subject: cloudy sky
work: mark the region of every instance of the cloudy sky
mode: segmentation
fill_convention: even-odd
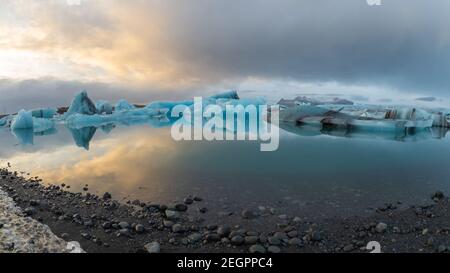
[[[450,97],[450,0],[382,0],[382,6],[369,6],[365,0],[282,0],[264,1],[194,0],[190,1],[170,0],[81,0],[81,5],[71,5],[77,0],[0,0],[0,112],[13,108],[67,104],[73,94],[84,87],[96,98],[116,99],[121,97],[141,102],[159,98],[178,98],[209,93],[230,88],[278,97],[295,93],[346,93],[362,99],[372,97],[401,99],[421,96]]]

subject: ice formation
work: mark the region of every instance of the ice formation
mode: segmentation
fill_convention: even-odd
[[[15,130],[18,129],[33,129],[34,126],[33,121],[33,117],[31,112],[24,110],[20,110],[19,112],[14,118],[11,124],[11,129]]]
[[[96,108],[94,104],[88,96],[86,91],[81,91],[83,92],[78,93],[73,99],[69,108],[65,114],[65,116],[69,116],[75,114],[93,115],[97,113],[97,112]]]
[[[5,116],[5,117],[0,118],[0,127],[2,127],[7,126],[10,118],[9,116]]]
[[[97,113],[102,114],[112,114],[113,110],[113,106],[107,101],[104,100],[100,100],[95,103],[95,104],[97,111]]]
[[[135,106],[131,104],[127,101],[123,99],[122,99],[118,101],[115,106],[115,112],[127,111],[130,110],[135,109]]]
[[[55,108],[41,108],[37,109],[34,109],[30,110],[31,113],[33,117],[37,118],[41,118],[50,119],[54,117],[56,115],[57,111]]]
[[[292,100],[280,100],[279,103],[281,107],[280,114],[280,120],[288,122],[293,122],[299,125],[316,125],[324,127],[336,127],[348,129],[390,130],[423,129],[434,127],[450,127],[450,116],[448,111],[441,109],[423,109],[415,107],[403,106],[393,106],[371,105],[360,104],[354,105],[349,103],[344,104],[314,101],[317,103],[297,103],[299,98]],[[302,99],[303,102],[312,100]],[[334,102],[341,102],[338,98]]]

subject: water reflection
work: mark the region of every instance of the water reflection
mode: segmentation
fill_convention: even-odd
[[[177,142],[172,139],[166,122],[138,126],[106,124],[100,127],[88,127],[68,130],[64,125],[57,125],[57,132],[33,139],[37,135],[29,131],[13,132],[18,141],[34,145],[20,146],[8,130],[0,130],[0,156],[2,163],[10,161],[15,169],[29,172],[55,184],[64,183],[71,186],[73,191],[80,191],[85,184],[89,184],[90,190],[100,194],[108,190],[117,198],[139,199],[157,202],[165,202],[181,199],[190,194],[198,194],[206,199],[219,202],[218,206],[239,207],[250,205],[283,205],[294,212],[298,212],[309,204],[314,204],[314,212],[332,208],[334,213],[359,210],[393,201],[415,202],[427,199],[430,193],[436,190],[450,191],[450,169],[444,166],[450,159],[450,142],[446,135],[446,131],[438,130],[419,132],[409,132],[405,135],[395,135],[383,133],[350,132],[335,130],[319,131],[313,128],[279,125],[287,131],[281,131],[280,148],[276,152],[260,153],[258,142],[240,141],[231,142],[185,141]],[[229,204],[219,203],[223,199]]]

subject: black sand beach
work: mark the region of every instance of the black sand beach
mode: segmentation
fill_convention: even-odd
[[[120,203],[107,193],[102,196],[97,196],[88,192],[88,188],[82,193],[73,193],[65,185],[55,186],[44,186],[39,178],[24,178],[17,173],[8,169],[0,169],[0,188],[8,194],[27,215],[50,227],[54,234],[67,241],[78,241],[83,249],[89,253],[116,252],[125,253],[148,252],[195,252],[199,253],[216,252],[228,253],[233,252],[315,252],[370,252],[366,247],[370,241],[380,242],[382,252],[450,252],[450,239],[448,235],[450,230],[450,202],[440,191],[431,195],[430,205],[412,206],[405,209],[398,208],[398,204],[388,204],[367,217],[331,218],[316,222],[304,221],[301,216],[277,215],[244,209],[236,215],[232,224],[224,217],[212,225],[208,219],[207,207],[201,207],[202,197],[188,196],[183,202],[165,205],[146,203],[136,201],[128,204]],[[240,224],[236,225],[236,216],[240,219]]]

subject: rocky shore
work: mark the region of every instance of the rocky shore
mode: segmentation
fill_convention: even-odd
[[[382,252],[450,252],[450,202],[441,191],[431,195],[430,204],[399,209],[397,204],[387,204],[368,217],[332,218],[317,222],[311,222],[299,215],[276,214],[263,208],[257,209],[242,208],[238,215],[238,223],[228,221],[225,216],[214,223],[206,220],[208,208],[202,205],[205,201],[199,196],[187,196],[183,201],[170,204],[143,203],[138,200],[126,204],[118,202],[108,192],[100,196],[89,193],[87,185],[82,193],[74,193],[65,185],[44,186],[38,177],[24,178],[17,173],[8,169],[0,169],[0,186],[3,191],[0,200],[8,200],[13,207],[1,204],[0,209],[0,251],[19,252],[66,252],[67,242],[77,241],[86,252],[198,252],[202,253],[213,252],[271,253],[286,252],[369,252],[373,249],[367,243],[376,241],[380,244]],[[25,248],[18,244],[8,244],[14,237],[8,229],[13,225],[10,216],[15,211],[21,215],[19,219],[30,219],[16,224],[19,229],[40,233],[57,235],[42,235],[43,241],[38,241],[37,248]]]

